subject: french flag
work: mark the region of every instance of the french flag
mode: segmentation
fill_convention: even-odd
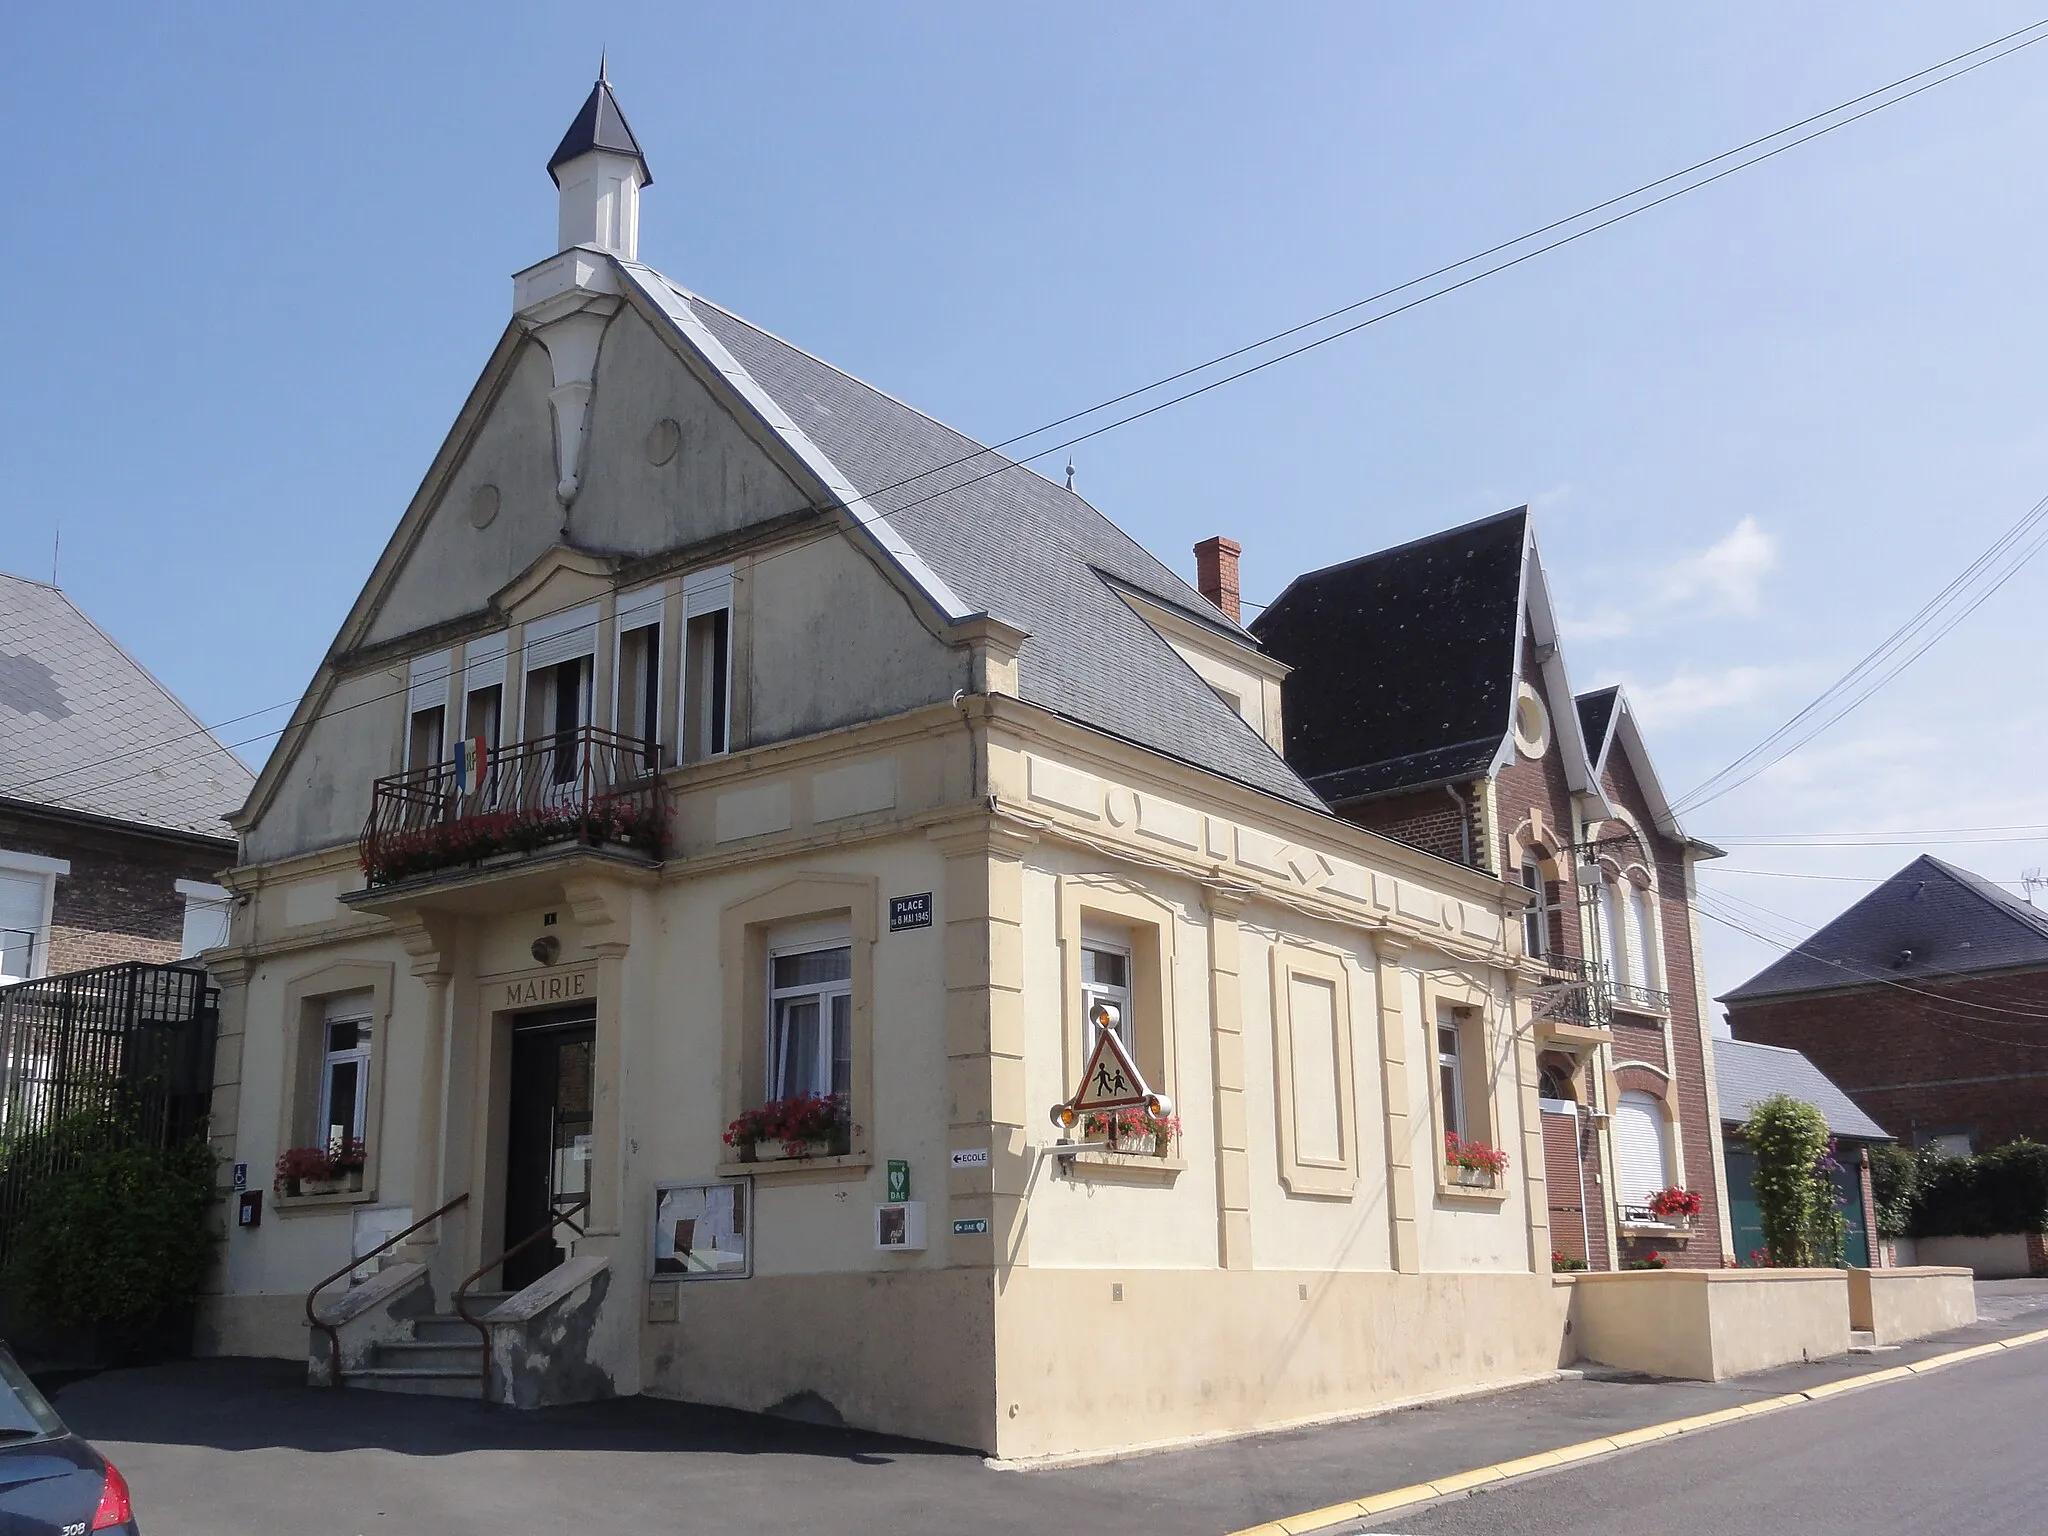
[[[489,758],[489,748],[486,738],[479,736],[460,740],[455,744],[454,761],[456,788],[461,794],[473,794],[481,789]]]

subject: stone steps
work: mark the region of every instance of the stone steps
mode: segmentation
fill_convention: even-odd
[[[369,1366],[348,1372],[344,1381],[350,1388],[412,1394],[480,1399],[482,1395],[483,1346],[475,1326],[453,1312],[414,1319],[411,1338],[375,1345]],[[510,1292],[473,1292],[466,1298],[473,1315],[483,1318],[509,1297]]]

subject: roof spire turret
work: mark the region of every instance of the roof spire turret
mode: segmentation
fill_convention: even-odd
[[[597,80],[546,166],[560,193],[560,249],[586,244],[637,260],[637,201],[640,188],[651,185],[652,176],[642,151],[615,98],[608,76],[608,52],[602,51]]]

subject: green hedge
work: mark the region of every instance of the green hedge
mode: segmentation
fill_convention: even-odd
[[[0,1148],[0,1169],[13,1157],[30,1173],[0,1288],[34,1321],[58,1327],[99,1326],[117,1337],[140,1333],[192,1303],[207,1275],[214,1242],[207,1229],[208,1210],[215,1197],[216,1160],[210,1143],[202,1135],[168,1148],[153,1147],[119,1114],[100,1112],[59,1122],[22,1145]]]
[[[1975,1157],[1962,1158],[1923,1154],[1918,1160],[1910,1230],[1913,1237],[1964,1236],[2048,1232],[2048,1145],[2022,1139]]]

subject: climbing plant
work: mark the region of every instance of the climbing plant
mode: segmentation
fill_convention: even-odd
[[[1813,1106],[1779,1093],[1754,1105],[1741,1133],[1756,1158],[1753,1182],[1767,1254],[1774,1267],[1824,1267],[1840,1263],[1844,1221],[1835,1203],[1830,1138],[1824,1118]]]

